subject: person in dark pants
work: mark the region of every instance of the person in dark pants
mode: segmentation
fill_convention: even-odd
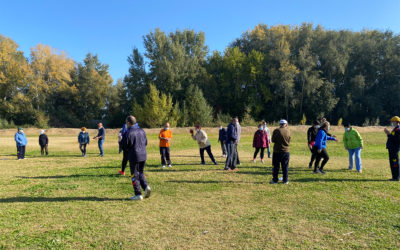
[[[126,124],[124,124],[121,129],[118,136],[119,144],[119,153],[123,152],[123,157],[121,166],[121,170],[119,170],[119,174],[121,175],[125,175],[125,171],[128,161],[128,152],[125,150],[123,150],[121,143],[123,137],[127,132],[127,128]]]
[[[400,138],[400,118],[397,116],[391,118],[391,124],[393,128],[392,132],[385,128],[384,132],[386,133],[388,138],[387,139],[386,147],[388,150],[389,156],[390,166],[392,177],[389,181],[400,181],[399,168],[399,160]]]
[[[241,135],[241,128],[238,117],[235,117],[235,124],[237,135],[236,152],[236,165],[240,166],[241,164],[239,157],[238,149],[240,141]]]
[[[225,166],[224,170],[231,171],[238,171],[237,166],[236,168],[237,160],[237,141],[238,137],[237,136],[236,123],[236,119],[232,117],[232,122],[228,125],[227,132],[226,142],[227,150],[227,157]]]
[[[316,154],[316,158],[314,168],[314,173],[316,174],[320,173],[325,174],[325,172],[323,169],[326,164],[329,160],[329,156],[327,150],[326,151],[327,141],[330,140],[337,142],[338,140],[334,137],[328,136],[327,133],[330,129],[330,123],[328,122],[324,122],[321,126],[319,130],[315,139],[315,143],[313,149],[313,153]],[[321,166],[319,166],[321,159],[323,159]]]
[[[219,142],[221,146],[222,154],[223,157],[227,157],[226,140],[226,129],[224,128],[220,125],[219,132],[218,142]]]
[[[16,134],[15,133],[15,138],[17,149],[17,154],[18,160],[26,159],[25,157],[25,153],[27,142],[28,142],[25,134],[24,133],[22,128],[18,128],[18,130]]]
[[[170,142],[172,137],[172,133],[170,129],[170,124],[167,122],[164,126],[164,128],[160,130],[159,137],[160,142],[159,145],[160,149],[161,161],[162,168],[165,168],[166,164],[168,164],[168,167],[172,167],[170,157]]]
[[[99,123],[98,126],[98,132],[97,136],[92,139],[98,139],[98,145],[100,153],[100,157],[103,157],[104,155],[103,145],[105,140],[105,137],[106,133],[105,128],[104,128],[102,123]]]
[[[272,175],[273,177],[270,184],[277,184],[279,179],[278,178],[280,168],[282,168],[283,180],[283,184],[288,184],[288,172],[290,155],[289,150],[290,141],[291,137],[290,132],[288,128],[288,124],[286,120],[281,120],[279,124],[280,124],[279,128],[275,129],[273,132],[271,141],[274,143],[273,154],[272,158],[273,168]]]
[[[143,129],[138,127],[134,127],[136,123],[136,118],[133,116],[129,116],[126,118],[126,122],[128,130],[126,134],[122,138],[121,144],[124,150],[128,151],[128,157],[130,166],[132,185],[134,189],[135,196],[134,196],[129,199],[137,201],[143,199],[141,188],[144,190],[144,198],[149,198],[151,193],[151,189],[147,182],[146,178],[144,174],[144,169],[147,158],[147,153],[146,149],[147,143],[147,139],[146,134]]]
[[[319,121],[315,120],[313,123],[312,127],[310,127],[307,131],[307,139],[308,143],[307,143],[309,150],[310,148],[311,155],[311,159],[309,163],[309,168],[312,168],[313,162],[314,162],[316,158],[316,154],[313,153],[313,148],[315,143],[315,139],[319,129],[320,125]]]
[[[206,151],[214,165],[217,165],[217,163],[212,153],[211,149],[211,145],[208,139],[207,133],[203,130],[202,130],[201,126],[197,124],[196,126],[195,124],[196,134],[193,133],[195,132],[191,129],[190,131],[192,139],[197,141],[197,142],[199,146],[201,160],[201,164],[204,165],[205,165],[204,155],[204,151]]]
[[[85,127],[83,127],[82,126],[81,131],[78,136],[78,141],[80,150],[82,154],[82,157],[86,157],[86,148],[88,143],[89,145],[90,140],[89,133],[87,132]]]
[[[47,157],[48,153],[48,141],[49,143],[48,137],[45,132],[45,130],[41,130],[39,138],[39,144],[41,148],[41,154],[43,157],[44,153],[45,153]]]
[[[264,163],[264,154],[265,148],[269,148],[269,140],[267,132],[264,130],[263,125],[264,124],[259,124],[258,129],[255,133],[253,139],[253,146],[255,149],[255,150],[252,162],[255,163],[258,152],[261,151],[260,154],[261,163]]]

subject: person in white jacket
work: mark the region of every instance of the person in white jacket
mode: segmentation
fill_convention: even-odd
[[[267,126],[266,122],[263,120],[262,122],[264,130],[266,131],[268,136],[269,144],[271,144],[271,137],[270,130]],[[267,148],[268,158],[271,158],[271,153],[270,148]]]
[[[193,139],[194,140],[196,140],[199,146],[200,150],[201,164],[204,165],[205,165],[204,155],[204,151],[207,151],[207,153],[214,164],[217,165],[217,163],[211,151],[211,145],[208,139],[207,133],[203,130],[202,130],[200,125],[196,125],[195,128],[196,132],[194,135],[194,132],[191,128],[190,132]]]

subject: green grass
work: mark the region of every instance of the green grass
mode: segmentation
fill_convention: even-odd
[[[89,144],[87,159],[80,156],[75,134],[50,134],[50,157],[41,157],[35,133],[28,133],[27,161],[16,161],[14,139],[6,133],[0,133],[0,248],[103,248],[112,249],[153,248],[218,249],[225,248],[301,248],[331,249],[344,248],[381,248],[400,249],[400,183],[388,182],[390,174],[385,146],[385,136],[380,130],[372,129],[361,132],[365,142],[365,149],[362,153],[363,174],[346,171],[348,160],[342,143],[329,142],[328,149],[331,159],[326,167],[327,175],[313,175],[307,167],[310,155],[305,142],[305,128],[293,128],[289,177],[290,185],[268,185],[271,178],[271,162],[252,164],[252,131],[244,134],[239,149],[242,164],[238,173],[224,173],[222,164],[214,166],[206,156],[207,166],[199,165],[200,161],[197,145],[182,128],[174,133],[171,149],[173,169],[160,169],[157,134],[154,130],[148,132],[149,144],[148,149],[149,157],[145,171],[149,183],[153,189],[152,197],[141,202],[133,202],[127,199],[134,194],[128,176],[117,176],[122,156],[118,154],[116,137],[109,131],[105,146],[105,158],[99,158],[96,143]],[[205,129],[209,134],[213,152],[219,162],[223,161],[220,148],[217,144],[217,129]],[[335,133],[340,140],[343,132],[338,129]]]

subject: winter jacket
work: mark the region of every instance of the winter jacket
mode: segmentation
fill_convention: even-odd
[[[254,135],[253,140],[253,147],[256,148],[269,148],[269,140],[267,132],[264,130],[257,130]]]
[[[79,144],[88,144],[90,140],[89,133],[87,132],[80,132],[78,136],[78,140]]]
[[[43,134],[39,135],[39,144],[40,146],[44,146],[48,144],[48,136],[46,134]]]
[[[146,134],[143,129],[140,128],[130,127],[127,132],[122,139],[121,144],[121,145],[123,149],[128,151],[128,157],[129,161],[136,162],[142,162],[147,160],[147,153],[146,149],[147,143],[147,139]]]
[[[204,130],[200,130],[194,135],[192,135],[192,138],[198,142],[200,148],[205,148],[211,145],[209,141],[208,142],[208,137],[206,132]]]
[[[223,128],[219,130],[219,135],[218,142],[225,142],[227,137],[227,132],[225,128]]]
[[[283,128],[278,128],[273,131],[272,140],[273,144],[274,142],[273,152],[276,153],[289,153],[289,148],[291,136],[290,134],[290,130],[286,127],[281,127]]]
[[[229,144],[236,143],[237,139],[238,139],[237,132],[236,128],[234,124],[230,123],[228,126],[227,131],[226,143]]]
[[[161,130],[159,134],[160,143],[159,144],[160,147],[170,147],[170,142],[164,139],[160,139],[163,138],[167,138],[171,139],[172,137],[172,133],[170,129],[166,130],[164,128],[162,129]]]
[[[343,137],[344,147],[350,149],[354,149],[363,147],[363,140],[360,135],[358,131],[353,128],[349,129],[351,130],[345,132]]]
[[[398,152],[400,148],[400,130],[399,125],[392,130],[392,132],[386,137],[388,137],[386,145],[386,147],[389,151]]]
[[[334,137],[328,136],[324,129],[319,129],[319,130],[316,137],[314,146],[319,150],[325,149],[327,145],[327,140],[333,140],[334,142],[335,138]]]
[[[22,131],[21,133],[17,132],[15,135],[16,146],[26,146],[27,144],[27,139],[24,133]]]
[[[315,139],[318,133],[318,129],[312,126],[313,127],[310,127],[307,131],[307,136],[308,144],[313,144],[311,143],[315,142]]]

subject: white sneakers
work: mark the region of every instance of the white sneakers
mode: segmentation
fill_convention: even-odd
[[[256,161],[256,159],[254,159],[253,158],[252,163],[255,163]]]
[[[151,194],[151,190],[150,185],[149,187],[148,185],[144,191],[144,198],[149,198]],[[141,195],[136,195],[132,197],[131,196],[130,200],[138,201],[143,200],[143,196]]]
[[[141,195],[136,195],[132,197],[131,196],[130,200],[135,200],[135,201],[139,200],[143,200],[143,196]]]
[[[160,167],[164,168],[167,166],[163,165]]]
[[[261,159],[261,163],[264,163],[264,161],[265,160]]]
[[[170,163],[168,166],[169,168],[173,166],[171,165]]]

